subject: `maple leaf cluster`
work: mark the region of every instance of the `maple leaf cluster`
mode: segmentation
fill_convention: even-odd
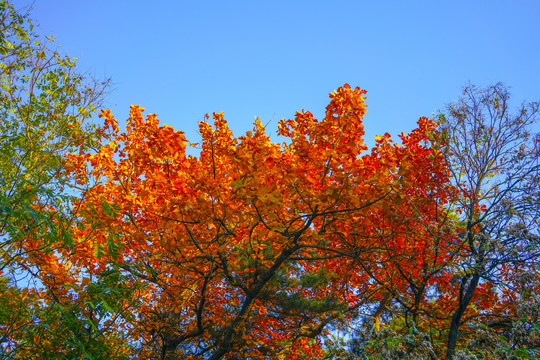
[[[357,310],[380,302],[387,293],[402,293],[402,301],[415,302],[410,283],[423,276],[426,284],[440,281],[439,272],[458,243],[443,225],[448,213],[444,206],[455,193],[450,185],[445,160],[435,141],[436,125],[431,119],[420,118],[417,129],[394,143],[388,134],[378,138],[370,152],[363,142],[364,91],[346,85],[331,93],[324,120],[319,121],[308,111],[297,112],[294,119],[280,120],[278,134],[288,139],[282,143],[273,143],[258,119],[251,131],[236,139],[221,114],[213,113],[213,125],[205,121],[198,124],[202,140],[198,157],[185,153],[189,143],[184,134],[158,122],[156,115],[142,116],[142,107],[132,106],[125,132],[121,133],[111,112],[103,110],[104,125],[100,132],[107,143],[94,151],[68,155],[68,174],[88,190],[73,204],[80,222],[73,230],[75,247],[55,253],[66,274],[72,266],[99,277],[101,273],[118,272],[127,286],[134,289],[135,305],[127,310],[131,318],[119,320],[131,338],[138,339],[137,356],[148,357],[160,347],[162,352],[185,358],[211,353],[210,358],[284,356],[291,358],[317,357],[323,353],[320,339],[336,321],[348,321]]]

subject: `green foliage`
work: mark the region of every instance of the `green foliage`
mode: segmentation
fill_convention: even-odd
[[[78,302],[82,299],[68,298],[60,301],[53,291],[39,290],[41,277],[50,275],[32,267],[32,257],[42,254],[54,254],[58,247],[74,247],[74,240],[68,229],[72,222],[69,205],[70,181],[63,174],[64,155],[81,146],[85,148],[93,147],[96,137],[95,126],[89,121],[95,109],[101,106],[109,80],[98,81],[77,70],[74,59],[56,52],[53,37],[41,39],[36,33],[27,9],[17,10],[7,0],[0,0],[0,315],[0,358],[95,359],[118,358],[110,348],[112,343],[121,342],[117,334],[107,334],[102,323],[114,313],[115,306],[110,305],[118,294],[118,284],[93,284],[88,304],[96,303],[92,313],[99,315],[101,323],[88,316],[87,308]],[[10,282],[3,276],[7,271]]]
[[[110,305],[115,303],[115,297],[131,291],[118,283],[118,275],[112,272],[99,283],[89,284],[87,298],[83,299],[73,299],[69,303],[48,300],[50,294],[43,292],[19,288],[8,282],[6,278],[0,276],[0,329],[2,333],[0,340],[0,359],[126,359],[122,344],[123,342],[122,334],[110,330],[109,322],[119,305]]]
[[[13,265],[16,257],[22,256],[20,242],[23,237],[39,233],[42,240],[40,246],[45,250],[62,240],[69,245],[73,241],[62,225],[68,218],[65,191],[66,181],[62,175],[63,155],[81,144],[85,147],[92,146],[95,138],[95,127],[88,121],[96,107],[100,106],[109,81],[97,81],[79,72],[73,59],[53,51],[53,40],[49,36],[44,42],[35,34],[33,25],[27,13],[19,13],[8,1],[2,0],[0,4],[0,159],[0,270]],[[55,214],[49,211],[49,206],[55,206]]]

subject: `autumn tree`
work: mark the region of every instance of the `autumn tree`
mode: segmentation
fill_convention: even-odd
[[[339,338],[329,341],[330,352],[346,358],[403,359],[437,359],[443,356],[445,349],[438,345],[441,339],[440,330],[444,331],[446,323],[440,321],[444,306],[435,307],[439,302],[445,304],[445,299],[438,290],[447,284],[451,277],[451,270],[457,256],[463,248],[463,243],[456,233],[455,218],[452,208],[458,193],[456,188],[445,182],[448,178],[448,167],[443,155],[445,143],[435,127],[426,132],[430,147],[411,143],[408,136],[401,135],[403,143],[413,147],[415,156],[408,156],[407,160],[418,165],[420,171],[399,173],[400,180],[413,184],[391,205],[374,214],[369,224],[378,231],[372,236],[379,246],[378,250],[357,256],[356,260],[360,269],[368,274],[371,283],[380,287],[381,293],[377,300],[355,312],[353,320],[343,330],[350,340],[343,342]],[[421,158],[437,158],[438,164],[426,163]]]
[[[69,155],[68,173],[80,186],[89,187],[83,197],[72,205],[80,224],[73,228],[74,248],[60,250],[49,260],[72,286],[64,292],[63,297],[80,296],[85,278],[70,278],[73,267],[98,277],[113,272],[121,275],[121,281],[136,292],[120,301],[126,309],[114,324],[128,332],[134,346],[133,356],[141,358],[287,358],[294,359],[323,357],[321,338],[333,324],[347,322],[359,308],[381,303],[389,291],[403,288],[402,284],[392,284],[400,257],[424,250],[427,263],[437,261],[437,256],[428,249],[423,238],[427,231],[442,233],[438,215],[451,192],[443,154],[435,143],[437,131],[433,121],[422,117],[415,132],[401,135],[401,143],[393,143],[388,134],[377,138],[377,144],[369,153],[363,141],[364,91],[346,85],[331,93],[324,120],[319,121],[308,111],[297,112],[294,119],[280,120],[278,133],[288,140],[282,143],[272,143],[260,121],[255,122],[253,130],[237,138],[233,136],[222,114],[213,113],[214,126],[204,120],[199,124],[202,144],[189,143],[182,132],[160,124],[155,114],[144,118],[140,107],[132,106],[125,133],[121,131],[110,111],[103,111],[102,147]],[[188,155],[185,150],[188,145],[201,147],[199,156]],[[51,278],[47,286],[59,286]],[[414,277],[414,269],[406,268],[407,272]]]
[[[386,241],[380,266],[383,272],[369,271],[372,279],[381,285],[388,278],[384,301],[358,313],[356,320],[347,331],[351,338],[348,349],[337,341],[330,345],[333,351],[351,357],[384,359],[391,358],[409,359],[466,358],[478,357],[483,359],[538,358],[540,328],[537,291],[540,282],[538,276],[538,199],[539,192],[538,136],[533,133],[539,103],[524,104],[514,110],[510,105],[508,88],[500,84],[486,88],[466,87],[462,98],[438,116],[439,132],[433,135],[444,156],[454,187],[451,196],[432,200],[443,206],[437,208],[439,230],[425,228],[422,249],[407,253],[399,253],[391,241]],[[423,233],[414,221],[404,244],[419,243],[414,238]],[[394,222],[390,229],[406,229],[403,215],[383,218]],[[431,212],[423,211],[408,215],[419,220]],[[404,214],[411,206],[406,204],[393,213]]]
[[[456,202],[459,234],[466,246],[453,265],[455,290],[451,293],[455,302],[451,309],[452,316],[448,335],[446,358],[453,359],[458,344],[466,345],[465,340],[475,336],[471,331],[485,332],[489,329],[495,330],[495,340],[503,338],[510,343],[507,349],[498,350],[521,353],[531,357],[537,357],[539,323],[538,310],[539,299],[534,293],[538,287],[539,223],[540,169],[539,165],[540,145],[538,135],[534,133],[534,126],[539,110],[539,103],[524,103],[515,109],[511,106],[509,89],[501,84],[480,88],[471,85],[464,88],[463,97],[451,105],[438,117],[446,144],[446,154],[454,183],[459,185],[462,194]],[[474,342],[470,345],[477,353],[482,353],[482,344],[474,346]],[[478,325],[470,326],[471,322]]]

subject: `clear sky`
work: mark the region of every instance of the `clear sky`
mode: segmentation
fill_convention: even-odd
[[[162,122],[184,131],[190,140],[198,141],[197,123],[207,113],[223,111],[236,136],[250,129],[255,116],[260,116],[264,124],[272,119],[269,129],[276,130],[278,119],[292,117],[296,111],[303,108],[321,117],[328,102],[328,93],[345,83],[366,89],[368,109],[365,125],[368,138],[386,132],[396,135],[414,128],[418,116],[429,116],[460,95],[460,88],[468,82],[484,86],[501,81],[511,86],[516,105],[523,100],[540,100],[540,1],[501,0],[409,1],[294,1],[243,1],[35,0],[31,17],[39,22],[41,34],[53,34],[62,51],[79,58],[79,65],[99,77],[111,77],[114,85],[106,103],[120,121],[127,118],[130,103],[142,105]],[[22,6],[29,1],[15,0],[15,6]]]

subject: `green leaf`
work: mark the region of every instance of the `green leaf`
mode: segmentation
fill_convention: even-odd
[[[92,319],[88,319],[88,323],[90,324],[93,329],[97,331],[98,330],[98,326],[97,325]]]
[[[110,304],[104,300],[102,300],[101,304],[105,310],[106,310],[111,313],[115,312],[115,311],[111,305],[110,307]]]
[[[112,217],[116,217],[117,215],[117,211],[112,207],[110,205],[107,201],[103,200],[102,199],[101,204],[103,209],[107,214],[108,215]]]

